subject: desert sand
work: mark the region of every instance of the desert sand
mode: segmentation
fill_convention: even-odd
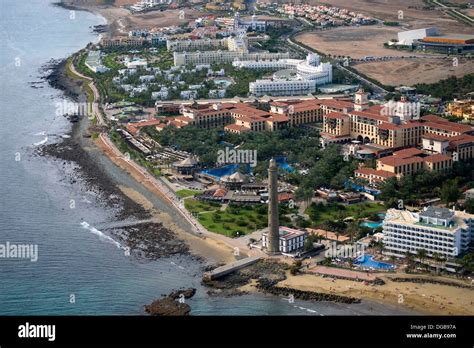
[[[451,76],[461,77],[465,75],[474,73],[474,61],[458,58],[458,65],[454,68],[452,59],[430,59],[418,58],[420,59],[401,60],[367,63],[359,64],[352,66],[358,71],[368,76],[381,82],[382,84],[395,86],[404,85],[410,86],[419,83],[434,83],[440,80],[445,79]]]

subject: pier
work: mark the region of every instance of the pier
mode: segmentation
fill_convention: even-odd
[[[251,256],[253,257],[248,257],[228,264],[217,268],[209,272],[205,272],[203,276],[204,280],[213,280],[221,277],[243,268],[251,265],[262,259],[262,256]]]

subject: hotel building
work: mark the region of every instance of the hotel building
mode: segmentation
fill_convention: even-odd
[[[256,69],[277,69],[282,68],[284,69],[273,74],[272,79],[264,80],[259,80],[249,83],[249,93],[256,96],[269,95],[302,95],[316,92],[316,86],[327,84],[332,82],[332,65],[329,63],[321,63],[318,54],[308,54],[305,60],[289,59],[282,59],[274,61],[259,61],[255,60],[247,61],[237,61],[233,62],[234,66],[239,68]]]
[[[279,251],[283,253],[288,253],[303,249],[305,241],[307,237],[307,232],[289,228],[287,227],[279,227]],[[267,248],[268,244],[268,232],[264,232],[262,235],[262,245],[263,249]]]
[[[291,80],[287,81],[283,80],[269,80],[261,79],[254,82],[249,82],[249,94],[256,96],[270,95],[274,96],[297,95],[302,95],[316,92],[316,86],[314,81],[306,80]]]
[[[169,51],[184,51],[205,50],[212,49],[216,50],[222,49],[226,49],[233,52],[237,52],[248,53],[248,42],[247,38],[241,38],[227,37],[229,38],[217,39],[204,39],[172,40],[167,40],[166,44]]]
[[[192,65],[220,63],[230,63],[237,59],[238,60],[269,60],[289,58],[289,53],[272,53],[268,52],[250,53],[239,51],[219,51],[187,52],[174,52],[174,65],[177,66],[192,64]]]
[[[461,118],[467,121],[473,121],[474,119],[474,100],[468,99],[470,100],[454,100],[453,102],[449,103],[447,109],[447,113],[455,117]]]
[[[224,127],[224,130],[233,133],[240,133],[250,131],[256,132],[271,131],[275,131],[283,128],[318,122],[322,121],[322,110],[317,99],[311,100],[303,100],[283,102],[281,101],[268,103],[271,110],[267,111],[260,109],[249,103],[235,102],[210,104],[200,105],[196,104],[181,107],[180,112],[182,116],[175,117],[174,121],[180,124],[181,126],[192,125],[202,128]]]
[[[432,257],[434,253],[438,253],[447,258],[451,258],[455,257],[469,249],[469,243],[473,240],[474,222],[474,215],[452,210],[445,208],[429,207],[419,213],[415,213],[404,210],[389,209],[383,223],[383,241],[385,249],[384,254],[400,257],[404,257],[406,252],[415,254],[421,249],[426,250],[428,256]]]

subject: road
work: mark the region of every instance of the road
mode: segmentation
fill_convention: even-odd
[[[92,78],[82,74],[82,73],[78,72],[73,63],[72,62],[69,66],[69,67],[72,73],[76,75],[85,80],[89,81],[88,85],[91,89],[93,93],[94,99],[92,103],[92,113],[96,116],[97,122],[98,125],[103,126],[107,126],[107,124],[101,112],[99,107],[100,99],[100,95],[96,87]]]
[[[474,24],[474,19],[458,11],[456,8],[450,7],[437,1],[438,0],[431,0],[431,2],[439,6],[444,9],[448,10],[460,17],[464,20],[468,22],[470,25]]]

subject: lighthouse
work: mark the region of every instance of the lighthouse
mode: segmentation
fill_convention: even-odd
[[[268,204],[268,235],[267,252],[271,254],[280,252],[279,243],[279,222],[278,199],[278,180],[277,165],[275,159],[272,158],[269,163],[268,176],[268,191],[269,195]]]

